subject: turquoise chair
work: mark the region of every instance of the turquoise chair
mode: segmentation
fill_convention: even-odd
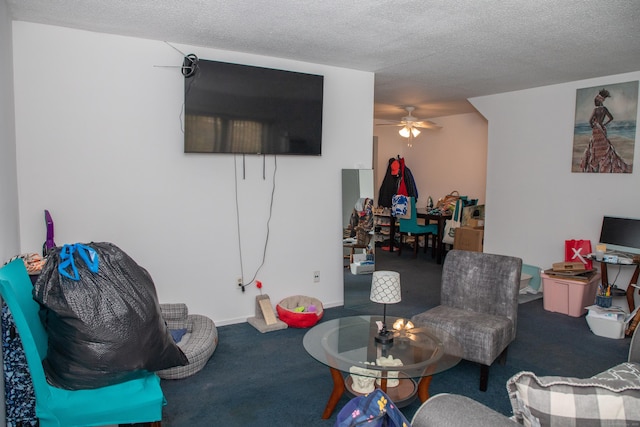
[[[10,309],[23,345],[35,392],[36,412],[40,427],[80,427],[138,423],[156,427],[161,426],[162,408],[166,403],[160,384],[160,379],[155,373],[142,372],[139,378],[125,382],[96,389],[76,390],[61,389],[47,383],[42,362],[47,353],[48,337],[39,317],[39,305],[32,297],[33,287],[22,260],[18,259],[0,268],[0,294]]]
[[[408,219],[398,218],[399,226],[399,232],[400,238],[398,254],[400,256],[402,252],[403,241],[406,236],[415,236],[414,249],[414,258],[417,258],[418,240],[420,236],[424,236],[424,252],[426,253],[428,242],[428,235],[436,236],[438,231],[437,224],[420,225],[417,221],[417,215],[415,199],[416,198],[410,197],[411,213],[411,217]],[[435,246],[435,242],[433,242],[433,247],[432,252],[434,255]]]

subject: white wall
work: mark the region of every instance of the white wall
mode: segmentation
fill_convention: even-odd
[[[636,80],[640,79],[640,72],[624,74],[475,98],[469,101],[488,119],[489,146],[488,151],[485,238],[485,251],[520,256],[528,264],[549,268],[553,262],[564,261],[564,241],[568,239],[590,239],[594,246],[598,241],[602,219],[606,215],[640,218],[640,200],[638,193],[640,186],[640,146],[637,134],[634,161],[635,166],[633,174],[596,174],[572,173],[571,168],[576,89]],[[631,268],[624,267],[618,283],[626,287]]]
[[[387,168],[389,158],[399,155],[404,158],[415,179],[419,194],[418,207],[426,206],[429,195],[436,201],[456,189],[460,194],[479,199],[479,203],[483,203],[485,198],[487,145],[487,122],[478,112],[437,118],[432,120],[443,127],[439,130],[423,130],[421,134],[413,140],[412,146],[408,147],[408,140],[400,136],[397,127],[387,126],[374,126],[374,133],[378,138],[378,148],[376,170],[376,198]]]
[[[246,179],[242,179],[242,159],[227,155],[184,155],[180,117],[183,99],[183,78],[178,68],[157,67],[182,64],[182,56],[163,42],[87,32],[14,21],[13,43],[15,71],[16,122],[22,251],[39,251],[45,236],[43,209],[49,209],[54,219],[56,244],[107,240],[116,244],[152,273],[161,302],[185,301],[193,312],[208,315],[219,324],[240,322],[255,314],[255,297],[259,292],[253,285],[243,294],[235,283],[242,272],[248,281],[260,266],[266,234],[275,157],[267,156],[264,181],[261,156],[246,157]],[[286,296],[301,294],[318,297],[327,306],[339,305],[343,302],[341,232],[341,169],[371,163],[373,100],[373,74],[327,66],[196,47],[175,45],[184,53],[196,53],[197,57],[321,74],[325,76],[323,131],[323,153],[321,157],[282,156],[277,158],[276,190],[265,262],[258,276],[274,304]],[[244,264],[240,264],[235,202],[234,175],[237,179],[241,243]],[[313,283],[313,271],[321,271],[320,283]]]
[[[18,194],[16,168],[15,127],[14,125],[14,100],[12,46],[11,22],[5,0],[0,2],[0,198],[2,202],[0,206],[0,265],[19,252],[18,203]]]
[[[0,199],[3,203],[0,203],[0,266],[8,259],[19,252],[18,202],[16,166],[15,132],[14,119],[14,106],[12,44],[11,22],[6,2],[2,0],[0,4]],[[6,415],[4,393],[4,380],[0,384],[0,426],[4,426],[6,422]],[[4,377],[2,364],[0,364],[0,377]],[[0,363],[3,355],[0,352]]]

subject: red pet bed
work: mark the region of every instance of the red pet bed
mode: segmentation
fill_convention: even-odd
[[[311,297],[298,295],[285,298],[277,304],[276,308],[279,318],[289,326],[299,328],[307,328],[315,325],[323,317],[323,305],[318,299]],[[306,311],[300,312],[293,310],[299,307],[304,307]],[[314,306],[316,311],[309,311],[313,310]]]

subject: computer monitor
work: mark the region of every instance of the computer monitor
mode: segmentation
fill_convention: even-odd
[[[620,252],[634,254],[640,254],[640,219],[624,218],[604,216],[601,231],[599,243],[606,244],[607,252]]]

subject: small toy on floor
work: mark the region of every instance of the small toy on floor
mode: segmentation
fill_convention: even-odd
[[[316,306],[312,304],[307,307],[303,306],[298,306],[291,311],[300,313],[309,312],[316,312]]]

